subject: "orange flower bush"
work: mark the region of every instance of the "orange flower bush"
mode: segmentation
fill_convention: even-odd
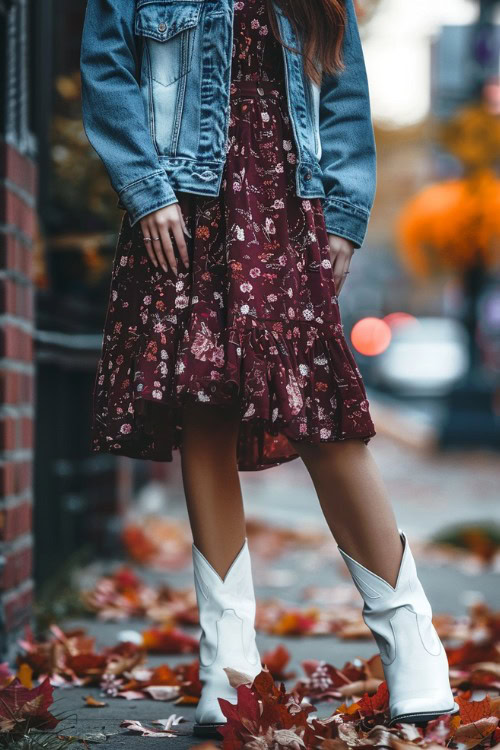
[[[396,237],[398,249],[405,261],[418,276],[425,276],[434,272],[455,270],[462,273],[479,261],[487,268],[491,268],[498,263],[500,256],[500,181],[491,169],[485,168],[469,176],[431,185],[423,189],[408,202],[398,218],[396,229]]]

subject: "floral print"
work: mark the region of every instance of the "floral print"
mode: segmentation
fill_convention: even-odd
[[[153,267],[146,253],[139,223],[132,228],[126,214],[123,219],[114,262],[103,343],[94,392],[93,449],[146,459],[171,461],[173,449],[182,447],[182,408],[186,400],[223,405],[238,401],[241,416],[237,459],[240,470],[261,470],[298,457],[288,438],[316,443],[361,438],[366,444],[375,433],[362,377],[344,336],[329,254],[328,238],[320,199],[302,199],[296,195],[295,167],[297,156],[287,105],[283,52],[270,29],[265,0],[238,0],[235,4],[230,116],[226,147],[226,160],[219,197],[208,197],[180,191],[177,196],[188,230],[189,271],[179,262],[177,275]]]

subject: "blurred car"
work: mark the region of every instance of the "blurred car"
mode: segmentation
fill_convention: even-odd
[[[391,342],[386,350],[374,358],[370,374],[373,385],[398,394],[419,397],[436,397],[444,395],[466,374],[469,366],[468,336],[462,324],[457,319],[427,316],[413,318],[391,326],[392,332]]]

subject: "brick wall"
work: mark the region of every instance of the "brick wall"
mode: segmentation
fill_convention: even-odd
[[[32,482],[34,391],[32,250],[36,224],[35,200],[36,182],[36,168],[33,162],[6,143],[0,143],[0,436],[0,652],[7,655],[23,627],[30,619],[33,594],[32,569]]]

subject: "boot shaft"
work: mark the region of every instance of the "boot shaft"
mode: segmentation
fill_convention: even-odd
[[[248,543],[246,538],[243,546],[233,561],[223,580],[217,572],[193,543],[193,555],[194,579],[202,634],[200,640],[200,670],[220,661],[224,662],[223,666],[246,667],[256,662],[261,667],[255,645],[255,624],[256,605]]]

